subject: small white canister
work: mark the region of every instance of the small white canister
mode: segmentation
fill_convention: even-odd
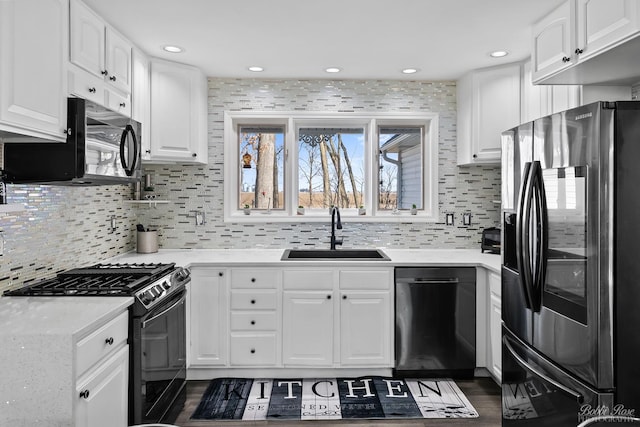
[[[149,230],[145,231],[137,231],[137,253],[153,253],[158,252],[158,235],[157,230]]]

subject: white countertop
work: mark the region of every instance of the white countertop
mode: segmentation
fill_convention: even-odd
[[[13,335],[61,335],[81,337],[109,318],[113,317],[113,313],[123,311],[134,302],[132,297],[15,297],[0,297],[0,336]]]
[[[317,260],[310,260],[281,261],[284,249],[164,249],[152,254],[139,254],[135,252],[128,253],[112,258],[107,262],[134,263],[165,263],[174,262],[180,266],[187,267],[241,264],[289,266],[327,265],[356,266],[362,265],[399,266],[481,266],[500,273],[501,255],[483,253],[479,250],[471,249],[382,249],[389,257],[391,261]]]

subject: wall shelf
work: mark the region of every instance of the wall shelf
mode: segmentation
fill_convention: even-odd
[[[153,199],[145,200],[147,199],[143,200],[125,200],[126,203],[137,205],[144,205],[156,207],[159,204],[168,204],[172,202],[168,200],[159,200]]]

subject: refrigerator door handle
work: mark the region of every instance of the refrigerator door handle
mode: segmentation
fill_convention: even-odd
[[[523,184],[520,193],[516,221],[516,258],[520,281],[524,291],[525,301],[527,308],[532,309],[532,296],[531,292],[532,284],[531,260],[530,247],[530,228],[531,212],[532,190],[532,162],[527,162],[524,167],[523,176]]]
[[[584,403],[584,396],[581,394],[567,387],[552,379],[545,375],[525,361],[513,348],[509,342],[507,337],[505,335],[502,340],[504,346],[510,354],[521,367],[526,370],[531,372],[545,381],[551,384],[555,387],[570,395],[575,398],[578,404]]]
[[[535,203],[536,221],[535,233],[534,234],[536,240],[533,244],[535,251],[535,269],[532,282],[531,297],[532,310],[535,312],[540,312],[542,305],[542,292],[546,276],[546,265],[548,242],[548,233],[547,235],[548,223],[546,201],[546,195],[544,189],[544,185],[541,166],[539,161],[535,161],[532,166],[532,185]]]

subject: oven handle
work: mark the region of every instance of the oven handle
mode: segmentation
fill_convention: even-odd
[[[147,324],[164,315],[168,312],[175,308],[177,306],[184,303],[186,299],[186,292],[183,292],[183,294],[176,302],[166,309],[150,318],[144,320],[141,324],[141,328],[145,328]]]

